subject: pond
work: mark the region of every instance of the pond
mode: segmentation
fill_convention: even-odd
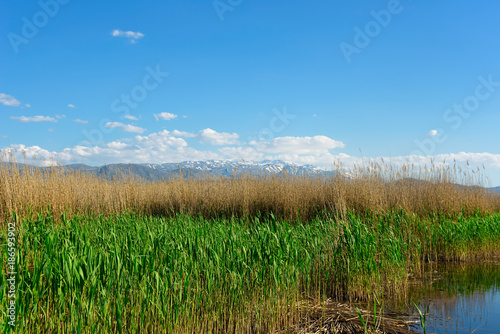
[[[416,309],[414,304],[418,306],[422,312],[426,311],[426,333],[452,333],[456,334],[475,333],[500,333],[500,262],[493,263],[471,264],[430,264],[425,267],[423,276],[413,278],[404,307],[408,313],[414,313]]]

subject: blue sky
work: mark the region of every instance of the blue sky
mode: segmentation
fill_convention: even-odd
[[[228,158],[254,160],[279,159],[328,167],[339,158],[347,164],[359,162],[361,157],[383,157],[395,163],[405,162],[426,163],[430,157],[486,166],[492,185],[500,186],[500,112],[500,45],[498,41],[500,1],[378,1],[260,1],[238,0],[204,1],[91,1],[61,0],[23,1],[5,0],[0,7],[0,147],[38,156],[38,161],[53,158],[64,163],[163,162]]]

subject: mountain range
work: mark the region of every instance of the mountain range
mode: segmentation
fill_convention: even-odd
[[[268,160],[260,162],[227,160],[210,160],[206,161],[186,161],[178,163],[148,164],[110,164],[99,166],[91,166],[83,164],[73,164],[54,168],[61,168],[81,171],[110,179],[119,175],[131,176],[143,179],[147,181],[154,181],[167,180],[171,178],[177,178],[181,175],[186,178],[201,178],[205,176],[219,176],[232,178],[247,174],[251,174],[290,175],[335,175],[339,171],[329,171],[318,168],[312,165],[298,165],[279,160]],[[20,171],[26,166],[33,169],[33,166],[19,163]],[[487,189],[500,193],[500,186]],[[42,171],[50,169],[50,167],[40,167]],[[349,177],[348,172],[342,172],[342,175]]]
[[[274,174],[281,175],[285,173],[296,175],[310,175],[319,173],[330,175],[333,173],[318,169],[311,165],[295,165],[282,161],[274,161],[252,162],[228,160],[209,160],[207,161],[186,161],[178,163],[150,164],[113,164],[96,167],[92,167],[85,165],[74,165],[66,166],[76,170],[82,170],[106,177],[112,177],[118,174],[130,175],[139,177],[149,181],[157,181],[163,179],[167,180],[173,177],[177,178],[181,173],[183,177],[194,178],[200,178],[206,176],[238,177],[245,174]]]
[[[209,160],[207,161],[186,161],[178,163],[150,164],[108,164],[100,166],[91,166],[83,164],[73,164],[62,166],[56,166],[56,168],[70,169],[108,178],[112,178],[118,175],[131,176],[141,178],[147,181],[152,181],[167,180],[171,178],[176,178],[180,176],[191,178],[200,178],[206,176],[238,177],[245,174],[256,174],[260,175],[271,174],[282,175],[286,173],[288,175],[317,175],[318,173],[324,175],[334,175],[336,172],[319,169],[311,165],[297,165],[278,160],[270,161],[254,162],[227,160]],[[20,171],[25,167],[32,168],[35,166],[18,163]],[[52,167],[40,167],[41,171],[47,171]]]

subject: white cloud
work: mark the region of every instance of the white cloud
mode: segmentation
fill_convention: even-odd
[[[122,37],[126,38],[132,43],[136,43],[136,41],[144,37],[145,36],[143,33],[139,32],[127,31],[123,31],[119,29],[116,29],[112,31],[111,35],[114,37]]]
[[[456,164],[466,167],[469,162],[469,168],[473,168],[485,166],[486,168],[495,169],[500,169],[500,154],[486,153],[458,152],[460,153],[449,153],[430,156],[414,155],[387,157],[382,157],[384,161],[392,165],[397,166],[412,164],[423,167],[426,166],[430,167],[433,163],[436,166],[440,166]],[[376,158],[366,158],[364,159],[345,155],[344,159],[351,164],[368,164],[372,161],[378,160],[379,162],[380,157]]]
[[[143,147],[148,149],[155,150],[164,151],[169,148],[174,147],[180,148],[189,146],[184,139],[175,137],[168,130],[164,130],[159,132],[151,134],[147,136],[139,136],[139,135],[135,137],[136,141]]]
[[[500,168],[500,154],[484,153],[471,153],[462,152],[458,153],[454,153],[437,155],[435,157],[436,161],[442,161],[446,158],[448,162],[455,161],[464,164],[468,162],[472,165],[484,165],[491,168]]]
[[[196,134],[183,131],[173,130],[174,131],[170,132],[173,136],[179,137],[190,138],[194,138],[198,136]]]
[[[246,147],[238,146],[236,147],[224,147],[219,149],[218,151],[221,155],[220,159],[225,158],[233,159],[237,160],[258,161],[267,160],[266,155],[262,152],[257,151],[254,147]],[[275,160],[274,157],[268,160]]]
[[[142,133],[148,130],[146,129],[132,125],[126,124],[124,124],[120,122],[107,122],[106,124],[105,122],[105,127],[110,128],[121,128],[121,130],[125,132],[138,133]]]
[[[50,165],[50,161],[54,162],[61,161],[67,161],[72,158],[71,154],[64,152],[51,152],[36,146],[27,147],[21,144],[13,144],[9,147],[5,147],[2,151],[12,153],[17,161],[21,162],[25,160],[24,158],[24,154],[26,155],[26,159],[36,159],[37,162],[42,162],[42,165]],[[8,162],[9,158],[8,153],[5,157]]]
[[[211,145],[232,145],[239,144],[239,140],[238,142],[239,135],[235,133],[229,134],[231,133],[223,133],[225,132],[220,133],[214,130],[209,128],[202,130],[198,133],[198,137],[203,141],[201,142],[207,143]]]
[[[63,115],[56,115],[54,116],[58,119],[63,119],[67,116]]]
[[[438,135],[438,131],[436,130],[430,130],[428,133],[429,136],[434,136]]]
[[[29,104],[25,104],[25,107],[30,108],[31,108],[31,105]]]
[[[68,104],[68,107],[71,108],[75,108],[75,105],[71,104]]]
[[[88,122],[89,121],[79,119],[75,119],[74,122],[82,124],[87,124]]]
[[[176,130],[172,131],[164,130],[159,132],[146,135],[137,135],[134,137],[110,142],[91,147],[79,145],[64,149],[59,152],[50,152],[39,147],[26,147],[23,145],[11,146],[17,149],[17,153],[18,159],[22,159],[22,151],[26,151],[28,156],[37,155],[37,160],[47,160],[47,164],[51,163],[49,157],[56,157],[56,161],[63,163],[72,163],[79,162],[95,164],[113,163],[120,162],[143,163],[151,162],[153,163],[176,162],[188,160],[199,160],[222,159],[226,156],[217,151],[210,150],[204,151],[200,151],[189,146],[185,139],[180,137],[201,139],[201,133],[209,134],[209,137],[215,135],[209,131],[200,131],[197,133],[192,133]],[[105,125],[108,127],[122,127],[125,125],[114,121],[114,123]]]
[[[154,116],[156,120],[157,121],[161,119],[166,120],[170,120],[174,119],[178,117],[178,115],[166,112],[161,112],[163,113],[155,114],[154,115]]]
[[[14,119],[24,123],[33,122],[48,122],[46,121],[53,122],[57,122],[57,119],[47,116],[34,116],[30,117],[22,116],[14,117],[16,116],[12,116],[9,118]]]
[[[131,146],[127,144],[120,141],[112,141],[114,142],[107,143],[105,146],[109,148],[121,150],[125,149],[130,147]]]
[[[7,106],[12,106],[16,107],[21,105],[21,102],[12,96],[2,93],[0,93],[0,103]]]
[[[326,153],[332,149],[345,147],[344,143],[337,141],[325,136],[319,135],[320,136],[308,137],[280,137],[274,138],[271,142],[259,141],[252,141],[248,144],[254,147],[259,151],[267,153],[306,154],[315,154]]]
[[[130,120],[138,120],[139,118],[129,114],[128,114],[123,117]]]
[[[325,136],[303,137],[279,137],[268,143],[258,142],[248,146],[231,144],[236,140],[234,134],[227,138],[224,133],[218,133],[213,130],[206,129],[195,133],[186,132],[177,130],[171,131],[165,130],[147,135],[137,135],[133,137],[114,141],[90,147],[79,145],[64,149],[58,152],[50,152],[37,146],[27,147],[23,145],[12,145],[18,161],[22,161],[22,151],[26,152],[28,157],[37,154],[37,160],[42,159],[48,165],[54,160],[63,163],[71,163],[78,162],[98,164],[121,162],[142,163],[154,163],[177,162],[188,160],[228,159],[261,161],[266,160],[281,160],[297,164],[310,164],[325,169],[333,169],[335,162],[342,162],[347,169],[355,165],[369,165],[372,160],[380,161],[379,158],[364,158],[352,156],[342,153],[333,154],[329,150],[343,146],[343,144]],[[452,164],[456,163],[464,168],[475,168],[484,164],[488,170],[500,173],[500,154],[460,152],[436,155],[431,157],[415,155],[390,157],[384,157],[384,161],[394,166],[400,166],[404,164],[414,164],[418,167],[429,166],[432,160],[435,165],[443,165],[446,158],[446,164]],[[209,147],[206,151],[201,151],[189,146],[184,138],[211,139],[214,145],[224,143],[235,146]],[[125,124],[114,122],[106,126],[125,128]]]
[[[213,145],[234,145],[239,144],[238,137],[239,139],[239,135],[235,133],[232,134],[223,132],[218,132],[209,128],[207,128],[194,133],[176,130],[170,131],[164,130],[159,133],[173,137],[190,138],[195,138],[199,139],[203,143]]]

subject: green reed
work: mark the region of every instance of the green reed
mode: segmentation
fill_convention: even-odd
[[[58,223],[48,214],[19,219],[17,237],[17,333],[151,333],[162,332],[189,333],[266,332],[286,328],[300,318],[298,302],[307,298],[368,299],[375,294],[395,295],[404,289],[408,273],[418,268],[422,260],[436,258],[452,260],[491,255],[500,249],[500,215],[466,218],[453,221],[441,218],[426,220],[400,212],[362,218],[349,213],[345,219],[317,218],[306,223],[281,221],[271,216],[242,219],[213,219],[178,215],[175,219],[132,215],[58,217]],[[0,275],[0,321],[6,332],[12,329],[6,323],[6,267]],[[1,232],[3,264],[7,262],[6,231],[4,227]]]

